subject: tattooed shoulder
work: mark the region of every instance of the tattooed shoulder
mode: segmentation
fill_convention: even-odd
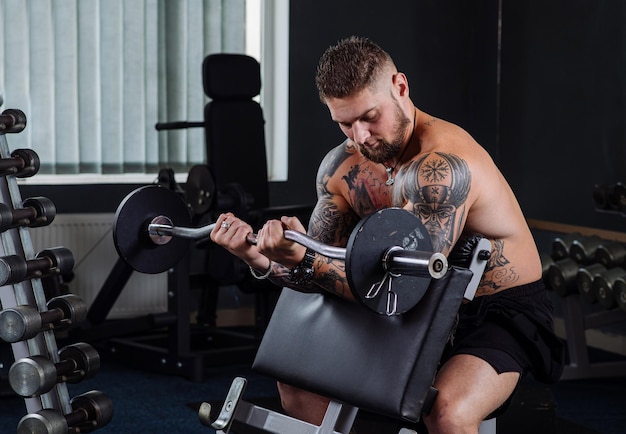
[[[341,144],[332,149],[327,153],[322,162],[320,166],[322,172],[329,173],[334,173],[342,163],[352,155],[355,153],[350,147],[350,142],[347,140]]]
[[[328,152],[320,164],[318,170],[316,179],[318,192],[320,188],[325,188],[330,178],[336,173],[338,169],[353,153],[349,149],[349,141],[347,140],[340,145],[334,148]]]
[[[398,176],[398,186],[394,192],[394,203],[406,203],[412,207],[412,211],[421,219],[430,235],[436,251],[448,252],[461,233],[466,215],[466,203],[471,185],[471,174],[468,165],[465,160],[454,154],[437,152],[431,152],[420,156],[403,167]]]

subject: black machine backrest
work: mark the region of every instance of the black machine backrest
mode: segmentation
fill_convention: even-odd
[[[205,107],[204,117],[207,149],[207,162],[214,175],[217,188],[220,189],[230,183],[239,183],[245,192],[250,193],[254,199],[253,209],[266,208],[269,204],[269,195],[265,135],[265,123],[261,107],[253,98],[259,95],[261,87],[260,64],[253,58],[247,55],[223,53],[208,55],[203,62],[203,83],[205,94],[212,99]]]

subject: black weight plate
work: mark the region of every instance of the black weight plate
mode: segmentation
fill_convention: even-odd
[[[212,208],[216,194],[216,187],[213,173],[207,165],[195,165],[190,169],[186,183],[185,190],[185,199],[187,203],[196,215],[202,215],[206,213]]]
[[[190,227],[191,221],[188,209],[183,200],[174,192],[164,187],[156,185],[150,185],[138,188],[125,197],[118,207],[115,217],[113,229],[114,244],[120,257],[128,263],[134,270],[148,274],[154,274],[166,271],[178,263],[189,250],[191,240],[174,237],[166,244],[158,245],[151,240],[148,233],[148,226],[156,216],[167,216],[174,226],[185,227]]]
[[[416,305],[424,295],[431,281],[430,277],[423,277],[403,275],[394,277],[388,276],[383,267],[383,256],[391,246],[398,246],[408,250],[433,252],[433,247],[429,235],[420,219],[409,211],[399,208],[386,208],[362,219],[352,232],[347,245],[346,254],[346,272],[349,285],[355,297],[367,307],[375,312],[388,315],[404,313]],[[388,306],[388,289],[389,279],[391,279],[391,287],[396,296],[395,302]],[[372,298],[366,297],[375,287],[383,283],[376,296]]]

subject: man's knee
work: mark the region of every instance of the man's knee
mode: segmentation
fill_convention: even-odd
[[[440,433],[454,433],[477,432],[479,426],[482,420],[470,408],[465,408],[460,402],[452,400],[448,400],[439,395],[436,400],[435,404],[428,415],[424,415],[424,422],[428,429],[428,432],[433,434]]]
[[[288,414],[292,414],[293,409],[296,409],[298,401],[301,401],[301,390],[280,382],[277,382],[277,385],[281,401],[281,404],[283,408]]]
[[[302,389],[298,388],[279,382],[277,382],[282,407],[287,414],[293,417],[316,425],[320,425],[329,403],[329,399]]]

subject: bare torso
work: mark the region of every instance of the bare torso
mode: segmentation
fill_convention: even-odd
[[[400,206],[418,215],[428,230],[436,250],[448,255],[461,233],[479,233],[492,241],[492,255],[476,295],[486,295],[538,280],[541,275],[540,259],[533,238],[518,204],[508,184],[486,151],[458,126],[419,112],[417,120],[419,139],[419,151],[395,170],[395,184],[386,186],[387,174],[383,165],[366,159],[351,140],[347,140],[328,154],[319,169],[317,183],[318,203],[311,219],[309,233],[325,242],[344,246],[354,225],[362,218],[380,209],[392,206]]]

